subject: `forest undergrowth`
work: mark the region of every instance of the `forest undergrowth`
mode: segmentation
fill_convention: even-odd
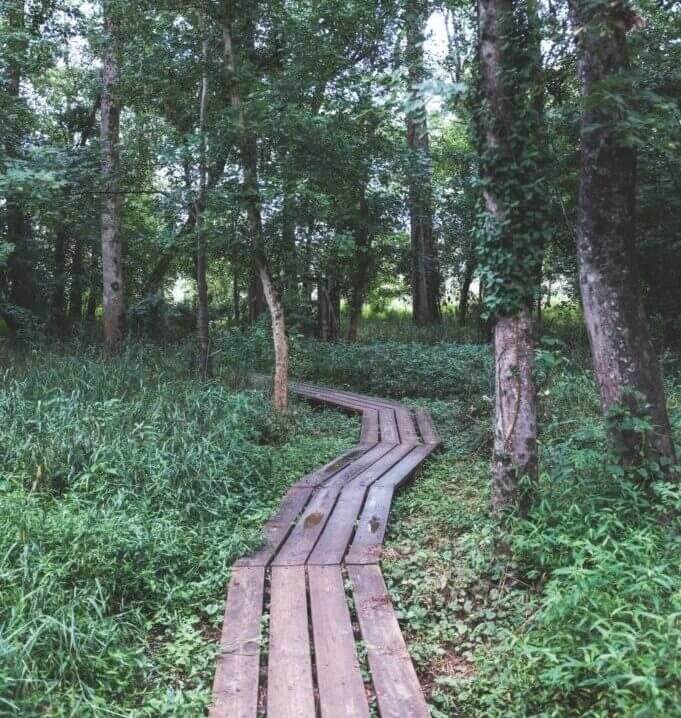
[[[269,366],[267,329],[222,334],[215,348],[216,381],[204,384],[193,376],[191,349],[135,345],[115,361],[95,351],[4,353],[0,407],[0,571],[0,716],[199,716],[208,703],[224,589],[231,562],[257,544],[259,531],[288,483],[356,441],[357,422],[334,411],[319,412],[297,403],[289,423],[275,417],[260,393],[248,388],[247,371]],[[353,388],[429,407],[446,445],[396,502],[383,569],[435,718],[667,718],[681,715],[681,604],[679,490],[657,482],[644,491],[652,466],[626,470],[608,453],[592,374],[582,365],[583,347],[573,352],[564,334],[543,338],[537,356],[541,430],[541,478],[528,520],[513,520],[505,534],[489,516],[489,468],[491,392],[489,350],[481,345],[405,341],[393,330],[386,341],[330,344],[293,336],[293,372],[297,377]],[[681,382],[669,371],[668,401],[676,436],[681,431]]]
[[[197,718],[209,703],[226,584],[232,562],[258,545],[261,526],[276,506],[287,484],[356,443],[359,422],[334,411],[317,411],[300,402],[287,423],[275,417],[260,391],[231,389],[218,382],[205,384],[193,377],[182,352],[137,346],[115,359],[105,359],[99,351],[61,354],[40,349],[21,355],[1,353],[0,436],[0,715],[28,717],[104,716]]]

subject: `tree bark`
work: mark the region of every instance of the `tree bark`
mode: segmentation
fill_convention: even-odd
[[[25,212],[20,197],[11,191],[6,198],[6,235],[8,243],[14,247],[7,261],[6,274],[9,285],[9,301],[13,304],[32,310],[35,306],[37,295],[34,279],[30,242],[31,229],[30,218]],[[11,35],[8,45],[10,51],[7,66],[7,74],[4,83],[5,90],[12,103],[20,103],[23,68],[27,52],[25,0],[10,0],[7,12],[7,19]],[[21,149],[21,141],[17,139],[19,132],[13,132],[11,127],[6,145],[6,154],[9,159],[15,159],[19,157]]]
[[[120,110],[118,96],[119,72],[115,39],[116,27],[108,0],[104,0],[104,32],[106,43],[103,65],[103,81],[101,103],[101,114],[102,174],[104,189],[101,213],[101,230],[103,285],[103,321],[105,342],[110,351],[119,350],[123,340],[125,314],[123,282],[122,247],[120,228],[120,197],[118,193],[119,155],[119,132]]]
[[[60,221],[55,237],[54,256],[54,283],[52,295],[52,316],[56,331],[59,337],[66,336],[67,326],[66,303],[66,260],[67,236],[63,218]]]
[[[262,283],[258,274],[257,268],[253,267],[251,270],[248,289],[248,320],[250,325],[255,324],[265,311],[266,305],[266,301]]]
[[[460,325],[466,325],[468,314],[470,293],[470,289],[475,271],[476,261],[474,257],[469,257],[466,261],[463,278],[460,291],[458,310],[458,317]]]
[[[237,325],[240,323],[240,299],[239,276],[237,265],[235,263],[232,270],[233,277],[232,294],[234,324]]]
[[[360,319],[370,280],[372,263],[371,252],[371,236],[369,224],[369,206],[366,194],[366,182],[360,187],[358,202],[358,213],[354,235],[355,241],[354,274],[349,301],[349,322],[347,336],[348,341],[353,342],[357,340]]]
[[[585,102],[582,120],[582,163],[577,234],[577,250],[582,300],[603,411],[606,417],[614,406],[621,406],[637,415],[644,413],[653,425],[652,435],[641,447],[641,437],[615,424],[611,425],[611,438],[625,463],[639,461],[642,452],[665,463],[676,460],[666,405],[661,368],[653,347],[643,304],[635,252],[635,230],[636,159],[634,150],[622,142],[617,129],[618,111],[597,95],[604,83],[625,82],[629,64],[626,33],[638,19],[622,0],[592,2],[569,0],[571,19],[576,33],[581,92]]]
[[[527,511],[530,493],[522,485],[525,478],[533,481],[537,475],[536,394],[533,375],[534,360],[531,313],[529,302],[510,315],[497,316],[494,329],[495,389],[494,444],[492,470],[492,509],[498,514],[515,507],[521,514]],[[511,68],[505,66],[506,56],[504,49],[508,45],[513,8],[513,0],[478,0],[480,42],[479,55],[483,96],[487,106],[483,130],[487,147],[502,158],[509,155],[509,142],[514,119],[514,102],[509,80]],[[483,193],[489,223],[504,235],[497,240],[505,246],[511,246],[514,239],[505,220],[507,209],[502,204],[504,175],[488,169]]]
[[[242,195],[249,223],[254,262],[271,316],[275,363],[273,386],[273,399],[275,407],[280,411],[286,412],[288,408],[288,377],[289,357],[284,308],[272,278],[266,255],[260,206],[261,202],[258,178],[257,153],[257,141],[247,126],[241,95],[236,65],[236,59],[231,27],[232,9],[232,0],[225,0],[226,19],[223,28],[223,42],[226,73],[231,92],[231,104],[236,116],[239,136],[239,145],[243,175],[242,186]]]
[[[84,288],[83,265],[83,253],[82,238],[78,235],[74,241],[70,267],[70,273],[71,279],[69,291],[69,321],[71,324],[82,321],[83,315],[83,294]]]
[[[414,321],[418,324],[432,323],[440,320],[439,278],[433,233],[432,176],[426,104],[423,100],[420,85],[426,78],[423,50],[424,30],[428,17],[429,3],[425,0],[408,0],[406,12],[406,57],[408,69],[410,108],[407,114],[407,138],[410,151],[409,162],[409,200],[412,264],[411,275],[411,289]]]
[[[206,197],[207,179],[206,140],[208,101],[208,40],[204,39],[202,45],[202,61],[203,65],[201,87],[199,115],[200,148],[199,187],[198,195],[194,205],[196,234],[197,322],[197,333],[200,359],[199,366],[200,371],[204,377],[209,377],[211,373],[208,289],[206,271],[207,260],[206,253],[206,241],[203,226],[203,209]]]

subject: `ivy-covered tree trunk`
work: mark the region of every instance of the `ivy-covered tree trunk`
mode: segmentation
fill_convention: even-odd
[[[527,151],[525,142],[518,143],[519,133],[532,128],[524,127],[523,96],[513,79],[523,70],[514,54],[519,39],[512,0],[479,0],[479,56],[481,80],[480,140],[484,148],[482,156],[483,188],[486,216],[483,234],[484,273],[487,283],[486,302],[495,319],[493,337],[495,364],[494,448],[492,470],[492,506],[497,514],[511,507],[525,513],[530,494],[521,487],[523,479],[535,480],[537,473],[536,393],[533,376],[534,355],[530,306],[537,261],[531,241],[525,231],[521,204],[524,200],[523,178],[516,171]]]
[[[262,220],[260,191],[258,182],[257,145],[256,139],[246,124],[236,65],[235,49],[232,37],[232,0],[225,0],[225,22],[223,28],[223,43],[226,74],[230,89],[230,100],[237,119],[241,160],[243,176],[242,187],[242,195],[248,218],[254,263],[271,316],[275,363],[273,390],[273,399],[275,407],[285,413],[288,408],[288,382],[289,356],[284,307],[272,277],[266,254]]]
[[[122,245],[120,230],[120,196],[118,191],[119,161],[119,133],[120,109],[118,96],[119,72],[115,36],[115,23],[108,0],[104,0],[104,27],[105,47],[102,76],[101,117],[101,167],[104,190],[101,213],[102,270],[103,278],[103,319],[105,342],[111,351],[119,349],[123,339],[125,313],[124,304]]]
[[[613,407],[620,406],[638,416],[645,415],[654,428],[644,447],[638,434],[613,421],[611,428],[612,440],[626,462],[635,461],[642,450],[649,456],[666,462],[676,460],[666,405],[661,369],[652,344],[642,299],[635,250],[636,222],[636,159],[634,149],[624,141],[618,124],[619,108],[602,90],[612,93],[612,88],[627,82],[629,63],[626,34],[637,20],[628,3],[618,0],[570,0],[570,12],[577,38],[579,70],[584,107],[582,122],[582,167],[577,234],[577,244],[582,300],[603,411],[607,416]]]
[[[411,235],[411,290],[414,321],[419,325],[440,321],[439,279],[433,229],[432,184],[427,112],[420,85],[426,78],[424,62],[424,29],[428,18],[429,0],[408,0],[406,8],[406,56],[409,84],[409,106],[407,114],[407,137],[409,149],[409,204]]]

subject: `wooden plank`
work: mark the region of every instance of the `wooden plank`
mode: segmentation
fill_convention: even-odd
[[[354,599],[362,635],[367,647],[369,664],[381,718],[429,718],[429,712],[413,665],[400,630],[379,566],[349,566],[348,571],[353,585]]]
[[[315,547],[308,560],[309,564],[332,565],[341,563],[347,547],[350,541],[358,516],[361,510],[368,487],[382,476],[393,466],[399,462],[412,450],[412,446],[398,444],[372,465],[356,477],[349,486],[345,487],[339,497]]]
[[[401,442],[415,444],[419,443],[419,441],[414,421],[409,410],[405,408],[396,409],[395,413]]]
[[[389,486],[394,489],[401,487],[411,476],[416,469],[437,449],[434,445],[425,444],[413,447],[411,452],[404,457],[400,462],[394,466],[377,481],[376,485],[384,487]]]
[[[377,444],[374,448],[336,474],[329,483],[317,491],[308,504],[305,511],[286,539],[272,563],[278,566],[286,566],[301,565],[306,562],[333,511],[337,499],[343,487],[383,457],[391,449],[391,445]]]
[[[309,503],[306,510],[289,535],[278,553],[272,562],[272,566],[297,566],[304,565],[313,549],[332,511],[341,489],[340,485],[333,487],[325,487],[318,490]]]
[[[273,718],[316,718],[308,621],[305,567],[276,567],[272,569],[271,585],[270,636],[268,661],[267,714]]]
[[[267,566],[290,532],[296,520],[308,502],[312,494],[312,488],[300,488],[293,486],[288,490],[283,499],[277,514],[265,524],[263,529],[264,543],[256,552],[237,561],[234,566]]]
[[[213,702],[209,712],[210,718],[256,718],[258,702],[261,621],[265,576],[265,569],[261,567],[243,567],[233,569],[229,587],[213,689]]]
[[[376,444],[378,440],[369,444],[361,444],[354,447],[328,463],[324,466],[312,472],[296,482],[293,486],[300,487],[318,487],[324,484],[333,476],[341,470],[352,463],[370,450]]]
[[[380,558],[394,491],[407,481],[412,474],[427,458],[437,448],[433,445],[418,445],[400,461],[387,471],[371,486],[350,547],[345,558],[347,564],[377,564]]]
[[[308,574],[318,691],[322,718],[369,718],[369,708],[356,650],[350,615],[347,604],[340,566],[309,566]]]
[[[372,449],[337,474],[328,482],[327,486],[346,486],[358,476],[362,474],[372,467],[386,455],[394,449],[396,445],[387,443],[381,442]]]
[[[392,400],[370,396],[336,388],[326,387],[312,384],[308,382],[294,382],[290,384],[292,390],[296,392],[300,389],[308,391],[318,391],[326,393],[328,395],[334,395],[340,398],[345,398],[354,401],[358,401],[365,404],[383,408],[394,408],[403,406],[399,402]]]
[[[297,387],[294,391],[314,403],[319,403],[335,405],[349,410],[355,413],[359,413],[365,408],[367,408],[367,404],[359,400],[341,396],[321,389],[311,389],[304,387]]]
[[[418,408],[415,413],[416,418],[419,430],[424,443],[434,444],[440,447],[441,443],[441,438],[435,427],[429,412],[422,408]]]
[[[374,409],[364,409],[362,417],[362,426],[361,430],[360,441],[365,444],[376,444],[379,440],[379,426],[378,411]]]
[[[345,558],[346,564],[377,564],[380,559],[393,497],[394,490],[391,486],[382,487],[374,485],[369,492],[363,509],[349,550]]]
[[[325,527],[314,549],[307,560],[307,564],[324,565],[337,565],[341,563],[347,546],[349,542],[367,490],[365,486],[353,485],[342,492]]]
[[[379,413],[380,431],[381,441],[394,444],[399,443],[399,435],[397,427],[397,423],[394,410],[390,409],[381,409]]]

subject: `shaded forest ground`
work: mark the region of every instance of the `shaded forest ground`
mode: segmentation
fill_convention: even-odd
[[[194,360],[190,346],[134,345],[115,361],[83,346],[49,353],[40,346],[17,354],[1,344],[3,390],[0,394],[0,571],[0,715],[53,715],[198,716],[209,699],[216,637],[230,563],[257,543],[259,529],[288,483],[356,441],[358,422],[333,411],[318,412],[298,402],[288,424],[274,417],[260,393],[247,387],[247,373],[271,365],[269,331],[264,325],[248,333],[225,330],[215,340],[216,381],[205,385],[192,376]],[[490,358],[486,345],[452,342],[454,325],[417,334],[401,319],[367,321],[358,345],[330,344],[292,336],[293,375],[428,405],[447,445],[397,502],[383,567],[435,717],[594,718],[681,716],[681,589],[678,491],[661,487],[646,495],[638,486],[642,476],[625,472],[607,451],[581,323],[563,312],[546,323],[538,352],[542,474],[535,508],[526,522],[515,522],[506,538],[508,559],[501,561],[495,547],[501,533],[488,514],[491,391]],[[681,384],[673,355],[667,365],[669,408],[677,437],[681,439]]]

